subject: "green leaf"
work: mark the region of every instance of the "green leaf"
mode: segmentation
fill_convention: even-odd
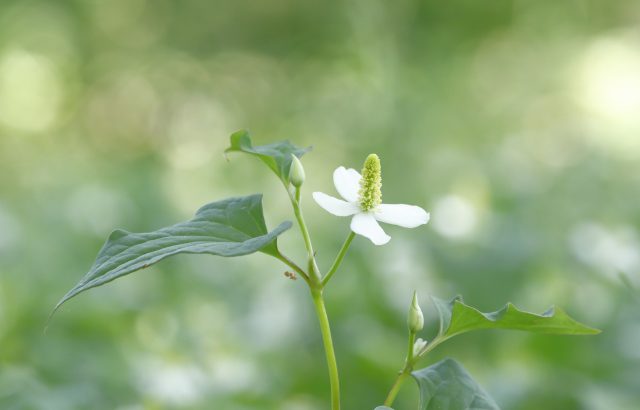
[[[457,361],[448,358],[426,368],[411,373],[418,384],[420,392],[420,410],[501,410],[489,395]]]
[[[594,329],[576,321],[561,309],[553,307],[540,315],[519,310],[513,304],[508,303],[500,310],[489,313],[483,313],[476,309],[465,304],[459,295],[450,301],[432,298],[437,309],[440,319],[439,337],[449,338],[459,334],[474,330],[485,329],[502,329],[521,330],[536,333],[571,335],[591,335],[600,333],[600,330]]]
[[[267,232],[262,209],[262,194],[230,198],[208,204],[199,209],[193,219],[148,233],[132,233],[122,230],[113,231],[100,251],[92,267],[82,280],[67,293],[54,308],[54,312],[65,302],[78,294],[91,288],[96,287],[138,270],[146,268],[170,256],[182,253],[219,255],[228,257],[245,255],[260,251],[273,256],[278,256],[277,237],[292,226],[291,222],[284,222],[271,232]]]
[[[225,153],[230,152],[244,152],[256,156],[266,164],[278,177],[287,186],[289,182],[289,172],[292,161],[292,154],[300,158],[307,152],[311,150],[311,147],[303,148],[299,148],[287,141],[283,141],[261,146],[253,146],[250,135],[248,131],[243,130],[233,133],[230,137],[231,146],[225,150]]]

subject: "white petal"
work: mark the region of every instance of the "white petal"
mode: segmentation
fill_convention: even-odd
[[[413,228],[425,224],[429,221],[430,215],[425,210],[420,207],[416,206],[400,204],[380,204],[375,211],[375,218],[379,221],[408,228]]]
[[[360,211],[359,207],[355,204],[344,201],[333,197],[328,195],[321,192],[314,192],[312,195],[315,201],[324,209],[330,213],[337,216],[348,216],[353,215]]]
[[[333,176],[334,184],[339,194],[346,200],[350,202],[358,202],[361,176],[355,169],[347,169],[340,165],[334,172]]]
[[[376,245],[382,245],[387,243],[391,239],[380,226],[371,213],[358,213],[352,218],[351,225],[351,230],[357,234],[364,236],[371,240]]]

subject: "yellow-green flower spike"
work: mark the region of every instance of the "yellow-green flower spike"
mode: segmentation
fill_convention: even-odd
[[[359,189],[360,205],[362,211],[367,212],[374,209],[381,204],[382,195],[381,192],[381,167],[379,157],[375,154],[370,154],[365,161],[362,171],[362,177],[360,181],[360,191]]]

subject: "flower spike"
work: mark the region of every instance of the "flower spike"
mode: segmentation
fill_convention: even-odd
[[[360,180],[360,185],[359,196],[361,209],[365,212],[371,211],[381,204],[382,193],[381,192],[381,166],[379,158],[376,154],[370,154],[365,161],[362,171],[362,177]]]

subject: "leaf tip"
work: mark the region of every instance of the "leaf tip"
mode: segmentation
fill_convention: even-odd
[[[251,140],[249,132],[245,129],[241,129],[232,133],[230,136],[230,146],[224,152],[226,153],[240,149],[241,146],[246,144],[251,145]]]
[[[54,307],[49,314],[45,324],[44,332],[45,334],[54,316],[59,309],[68,299],[69,298],[65,295],[61,300],[57,302],[57,303]]]
[[[130,234],[131,233],[123,229],[114,229],[109,235],[107,241],[114,241],[124,237]]]
[[[289,220],[285,221],[281,224],[283,231],[285,231],[291,228],[293,225],[292,221],[287,221]]]
[[[457,361],[450,357],[446,357],[440,362],[443,366],[444,365],[451,367],[462,368],[462,367]]]

